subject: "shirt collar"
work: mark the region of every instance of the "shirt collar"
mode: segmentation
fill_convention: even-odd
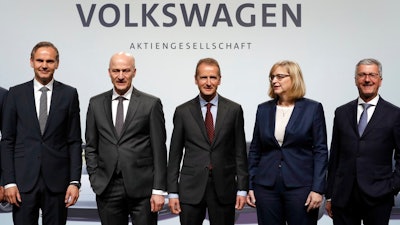
[[[123,97],[127,100],[129,100],[131,96],[133,89],[133,85],[131,85],[131,86],[128,90],[124,95],[120,95]],[[115,90],[115,88],[113,88],[112,99],[113,100],[117,99],[116,98],[120,96]]]
[[[44,86],[48,88],[50,92],[51,91],[53,90],[54,79],[51,80],[48,84],[44,85],[43,85],[40,83],[35,79],[33,79],[34,92],[35,91],[40,91],[40,88],[44,87]]]
[[[363,104],[361,103],[366,103],[370,104],[374,106],[376,106],[379,100],[380,96],[378,94],[377,96],[373,98],[373,99],[368,102],[366,102],[359,97],[358,98],[358,105]]]
[[[210,102],[212,105],[217,106],[218,106],[218,93]],[[208,102],[201,97],[201,95],[199,95],[199,101],[201,106],[203,106],[207,104]]]

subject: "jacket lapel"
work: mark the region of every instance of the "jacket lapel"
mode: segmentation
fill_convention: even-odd
[[[200,130],[201,134],[202,134],[204,139],[209,143],[206,129],[204,120],[200,106],[199,98],[197,95],[191,102],[190,109],[189,109]]]
[[[218,138],[222,128],[226,126],[222,125],[224,124],[225,119],[228,115],[228,110],[227,103],[226,99],[219,95],[218,100],[218,105],[216,122],[215,127],[215,134],[214,139],[212,144],[216,142]]]
[[[116,140],[117,139],[118,139],[115,128],[113,123],[112,112],[112,90],[110,90],[105,96],[103,100],[103,104],[105,116],[106,119],[105,120],[108,124],[111,129],[112,130]]]
[[[364,131],[362,136],[363,136],[369,132],[370,132],[373,127],[376,127],[377,123],[383,119],[380,117],[385,115],[384,110],[385,112],[384,107],[385,101],[381,98],[379,98],[378,102],[375,108],[374,112],[371,117]]]
[[[130,101],[129,104],[126,117],[125,118],[123,128],[121,132],[121,136],[120,138],[124,136],[125,135],[123,135],[127,128],[133,120],[134,117],[137,111],[140,107],[141,103],[140,98],[140,93],[134,88],[133,88]]]
[[[35,122],[33,123],[35,124],[34,126],[36,129],[37,133],[41,135],[40,127],[37,113],[36,109],[36,105],[34,95],[33,79],[32,81],[27,83],[27,87],[25,93],[20,97],[25,100],[25,104],[27,107],[27,111],[29,115],[26,116],[29,118],[36,118]]]

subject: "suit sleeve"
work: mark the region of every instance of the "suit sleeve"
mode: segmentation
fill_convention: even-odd
[[[82,139],[81,135],[80,114],[80,110],[79,105],[78,94],[76,89],[74,89],[72,97],[72,101],[70,106],[69,115],[69,121],[68,140],[70,159],[70,175],[71,173],[70,181],[80,181],[82,168]]]
[[[171,139],[169,156],[168,165],[168,193],[178,193],[178,184],[180,165],[183,156],[184,140],[184,130],[182,118],[177,108],[173,117],[173,122],[174,126],[172,135]]]
[[[334,182],[337,166],[337,161],[339,157],[339,150],[338,146],[340,142],[337,125],[337,113],[335,113],[333,128],[332,135],[331,145],[329,155],[328,170],[327,175],[327,179],[326,198],[331,200],[332,196]]]
[[[167,175],[167,161],[166,138],[165,121],[162,106],[161,100],[157,99],[151,110],[150,117],[150,139],[153,153],[154,161],[154,174],[153,189],[166,191],[167,189],[166,179]]]
[[[16,137],[17,125],[17,116],[15,98],[16,97],[14,93],[13,88],[11,88],[4,105],[2,122],[2,126],[1,157],[1,161],[3,180],[5,185],[11,183],[16,183],[15,173],[14,158],[14,149]]]
[[[253,132],[253,137],[251,142],[249,151],[248,155],[249,171],[249,189],[253,191],[253,183],[254,177],[257,172],[258,166],[260,159],[260,151],[259,149],[261,144],[260,139],[259,128],[259,124],[258,120],[260,112],[260,109],[258,109],[256,115],[256,119]]]
[[[95,173],[98,165],[97,166],[98,159],[97,161],[98,153],[98,131],[95,118],[93,106],[93,101],[91,100],[88,107],[86,121],[86,126],[85,137],[86,143],[85,150],[86,168],[89,175],[90,176]]]
[[[247,191],[249,187],[248,163],[247,157],[246,144],[244,128],[244,124],[243,111],[240,105],[239,108],[237,112],[236,121],[235,139],[236,163],[236,169],[238,186],[238,190]]]
[[[318,103],[315,114],[313,122],[313,143],[314,166],[313,185],[312,190],[321,194],[325,193],[326,179],[326,172],[328,160],[327,138],[325,118],[323,109],[322,104]]]
[[[393,133],[395,144],[394,160],[395,162],[393,175],[392,180],[392,187],[394,194],[396,194],[397,195],[400,190],[400,114],[397,114],[397,119],[395,123]]]

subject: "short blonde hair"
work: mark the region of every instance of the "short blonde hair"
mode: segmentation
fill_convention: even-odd
[[[288,97],[295,100],[299,99],[304,97],[306,92],[305,84],[300,66],[295,62],[287,60],[283,60],[278,62],[273,65],[269,73],[270,78],[272,76],[274,71],[279,67],[285,68],[289,74],[290,75],[290,79],[292,79],[292,86],[288,94]],[[270,81],[269,91],[268,95],[272,98],[275,99],[279,97],[274,93],[274,91],[272,85],[272,81]]]

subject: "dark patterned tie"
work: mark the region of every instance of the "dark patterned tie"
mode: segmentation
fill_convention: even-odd
[[[47,91],[50,90],[46,87],[43,87],[39,89],[42,92],[40,98],[39,115],[39,122],[41,133],[42,135],[44,132],[44,131],[46,124],[48,115],[47,110]]]
[[[359,134],[361,137],[367,125],[368,121],[368,115],[367,111],[371,104],[365,103],[361,103],[361,106],[362,104],[364,110],[363,111],[360,117],[360,118],[359,122],[358,127]]]
[[[116,98],[118,101],[117,109],[116,113],[116,117],[115,128],[117,132],[117,135],[120,136],[121,134],[124,122],[124,117],[123,102],[125,99],[125,97],[121,96],[120,96]]]
[[[207,133],[210,143],[212,143],[214,136],[214,132],[213,117],[211,112],[210,109],[212,105],[211,103],[207,103],[207,108],[205,120],[205,124],[207,132]]]

